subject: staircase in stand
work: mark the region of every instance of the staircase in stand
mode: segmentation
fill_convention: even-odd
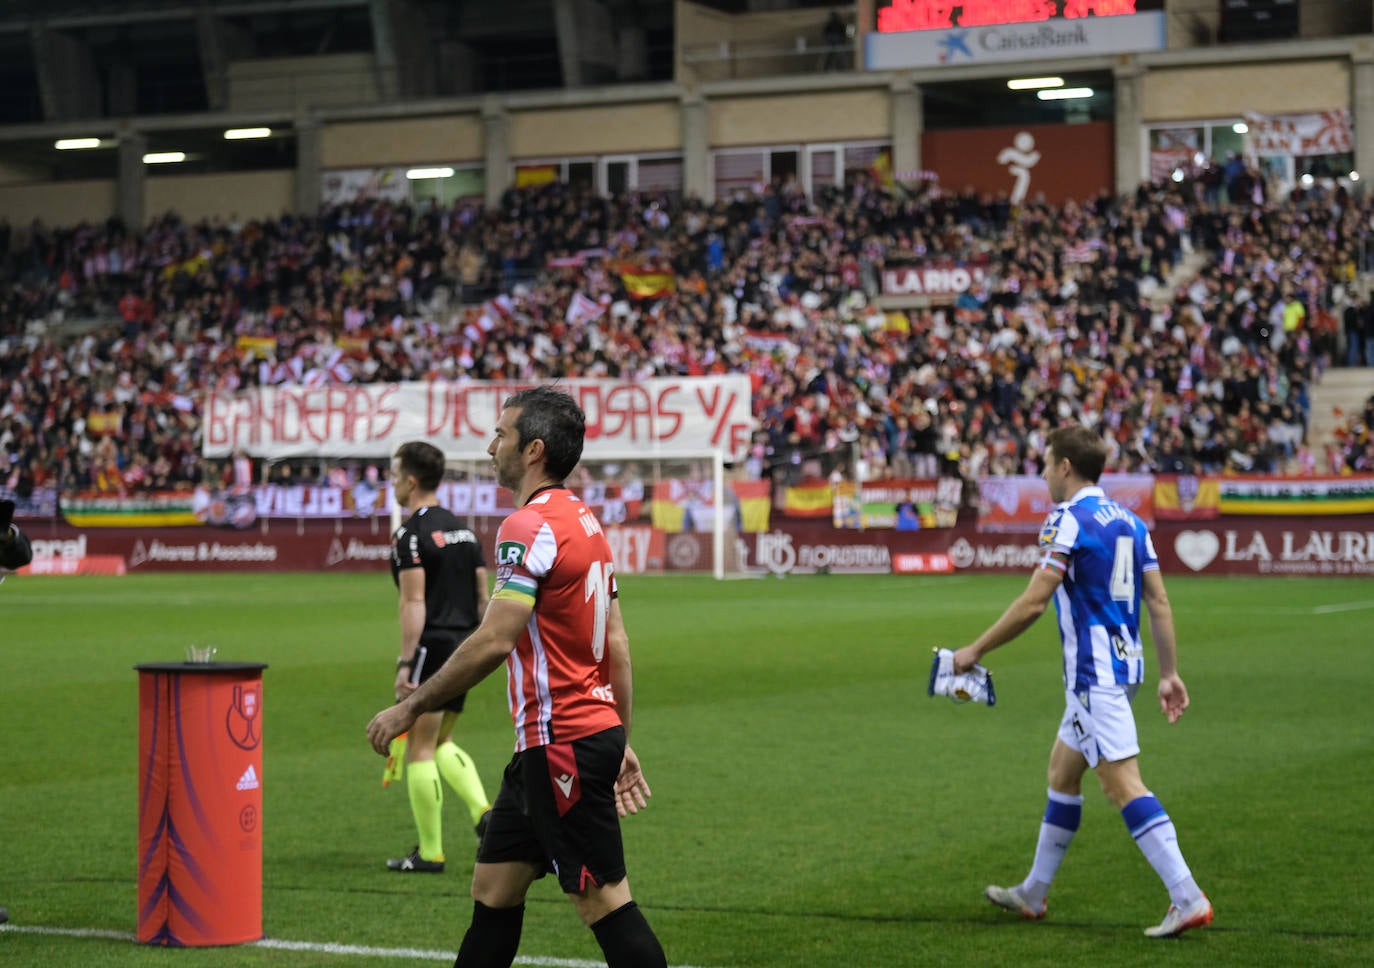
[[[1318,467],[1329,473],[1340,473],[1340,466],[1329,466],[1328,455],[1336,443],[1335,430],[1345,425],[1347,419],[1362,412],[1366,402],[1374,393],[1374,367],[1356,367],[1352,368],[1331,368],[1326,371],[1319,382],[1311,386],[1311,408],[1308,441],[1309,445],[1318,456]]]

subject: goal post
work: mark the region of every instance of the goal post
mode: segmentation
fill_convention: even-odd
[[[738,474],[723,451],[713,450],[687,456],[583,457],[565,483],[592,508],[605,530],[621,573],[647,572],[708,573],[719,579],[742,576],[749,556],[743,545],[747,501],[737,493]],[[344,519],[366,517],[393,535],[405,518],[404,510],[395,503],[388,460],[288,458],[264,469],[262,484],[268,492],[267,505],[302,508],[297,517],[332,517],[338,526]],[[490,460],[449,459],[437,493],[440,504],[466,520],[489,550],[502,521],[515,510],[511,493],[498,485]],[[761,512],[750,504],[747,509],[757,516]]]
[[[656,457],[641,454],[583,457],[565,483],[597,514],[616,552],[624,551],[621,532],[629,528],[637,534],[647,530],[657,531],[661,557],[648,570],[709,573],[719,580],[740,574],[740,512],[723,450],[711,450],[690,456]],[[481,530],[494,530],[513,509],[510,492],[498,487],[490,461],[448,460],[439,501],[455,513],[472,519]],[[392,505],[393,528],[399,526],[401,511]],[[617,562],[617,567],[624,573],[632,562]]]
[[[725,497],[724,453],[717,450],[712,452],[712,475],[714,502],[713,500],[712,555],[712,564],[713,576],[718,580],[723,580],[726,576],[726,559],[725,544],[727,537],[726,519],[727,513]]]

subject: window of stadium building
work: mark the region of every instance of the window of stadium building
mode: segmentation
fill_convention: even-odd
[[[873,142],[869,143],[795,145],[723,150],[714,153],[715,198],[725,199],[759,190],[763,185],[795,183],[812,195],[829,187],[839,187],[861,174],[871,174],[882,158],[890,156],[890,144]]]
[[[481,167],[445,166],[434,170],[434,177],[416,177],[408,172],[408,177],[411,182],[411,199],[417,203],[429,202],[442,207],[464,200],[480,201],[484,197],[485,187],[485,170]],[[444,176],[444,170],[452,173]]]
[[[842,147],[838,145],[812,145],[807,147],[807,163],[809,170],[808,189],[813,198],[819,191],[831,186],[839,186],[842,182],[839,158]]]
[[[635,191],[657,195],[664,194],[675,198],[681,195],[683,184],[683,163],[680,155],[625,155],[603,156],[599,165],[599,190],[604,194],[614,195],[630,191]]]
[[[860,174],[872,175],[877,168],[891,161],[891,145],[887,143],[876,143],[851,144],[844,146],[844,182],[848,182]]]
[[[1238,118],[1147,127],[1146,176],[1151,180],[1196,178],[1205,188],[1210,185],[1222,190],[1234,180],[1236,165],[1254,167],[1261,173],[1266,184],[1285,193],[1296,187],[1310,187],[1311,182],[1349,179],[1355,165],[1352,152],[1334,152],[1306,155],[1284,154],[1282,146],[1269,143],[1258,151],[1248,122]]]

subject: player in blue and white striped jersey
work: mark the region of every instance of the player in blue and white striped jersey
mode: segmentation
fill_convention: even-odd
[[[1048,765],[1048,799],[1032,869],[1021,884],[1013,887],[989,886],[984,893],[991,902],[1033,920],[1045,916],[1048,889],[1078,827],[1082,810],[1081,777],[1091,767],[1106,795],[1120,811],[1129,831],[1169,892],[1171,904],[1163,922],[1144,931],[1149,937],[1171,937],[1212,922],[1213,910],[1181,854],[1173,822],[1139,776],[1137,732],[1130,704],[1145,675],[1139,613],[1144,602],[1158,659],[1160,707],[1170,723],[1176,722],[1190,704],[1187,689],[1177,672],[1173,617],[1147,526],[1135,515],[1107,497],[1098,484],[1108,450],[1098,435],[1086,427],[1066,427],[1048,435],[1044,476],[1056,506],[1040,531],[1041,556],[1027,588],[974,643],[954,652],[954,672],[967,671],[990,651],[1014,639],[1034,623],[1054,599],[1062,644],[1066,707]]]
[[[1063,646],[1065,686],[1075,692],[1098,685],[1136,685],[1144,680],[1144,662],[1140,631],[1140,606],[1144,572],[1158,572],[1159,564],[1145,523],[1093,486],[1082,488],[1050,514],[1039,534],[1043,553],[1039,566],[1058,570],[1064,577],[1054,596]]]

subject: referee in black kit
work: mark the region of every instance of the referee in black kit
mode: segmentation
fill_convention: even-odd
[[[464,639],[479,625],[489,599],[487,571],[480,541],[464,521],[439,505],[437,491],[446,465],[443,452],[429,443],[414,440],[399,447],[390,467],[395,500],[409,516],[394,535],[390,568],[399,593],[400,648],[396,662],[395,699],[401,701],[438,670]],[[409,855],[387,861],[389,870],[406,873],[441,873],[444,869],[442,829],[443,778],[465,803],[480,840],[490,806],[472,759],[450,739],[457,715],[463,708],[465,696],[461,695],[441,709],[421,716],[408,733],[405,752],[406,783],[419,843]]]
[[[32,560],[32,549],[29,540],[12,520],[15,509],[14,500],[0,500],[0,583],[4,580],[6,570],[17,569],[26,565]],[[0,906],[0,924],[8,922],[8,910]]]
[[[0,582],[4,579],[5,571],[18,569],[30,563],[32,559],[32,548],[29,540],[12,521],[15,509],[14,500],[0,500]]]

